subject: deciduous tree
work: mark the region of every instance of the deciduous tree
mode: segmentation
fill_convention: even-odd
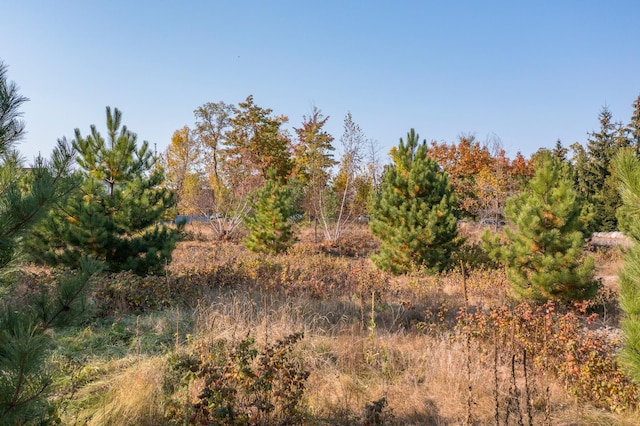
[[[481,173],[487,175],[487,170],[491,170],[493,161],[490,153],[486,146],[483,146],[471,135],[460,137],[457,144],[451,144],[432,142],[429,148],[429,156],[435,159],[438,163],[450,176],[452,188],[458,197],[460,210],[467,216],[475,217],[480,213],[482,201],[482,190],[487,184],[487,179],[477,180]]]
[[[174,132],[163,159],[166,181],[173,190],[177,199],[177,210],[182,214],[204,214],[203,207],[200,202],[202,198],[203,185],[202,156],[200,146],[194,137],[193,132],[185,125],[183,128]]]
[[[197,198],[201,211],[211,216],[209,223],[219,238],[231,238],[242,223],[250,208],[251,198],[256,190],[261,188],[267,178],[267,173],[270,168],[274,168],[278,177],[287,179],[290,175],[293,167],[291,159],[290,138],[281,126],[289,120],[284,116],[272,116],[272,109],[262,108],[255,104],[252,96],[248,96],[244,102],[240,102],[237,107],[223,102],[205,104],[195,110],[196,122],[195,134],[203,153],[203,169],[207,182]]]
[[[203,160],[210,171],[210,180],[214,189],[219,185],[223,185],[225,180],[220,177],[220,163],[225,160],[221,153],[226,143],[227,135],[230,130],[231,120],[237,112],[235,106],[221,102],[216,103],[208,102],[197,108],[194,112],[196,119],[195,135],[204,154]]]
[[[253,189],[261,187],[267,177],[268,170],[273,168],[278,178],[288,178],[293,166],[291,159],[290,140],[280,127],[289,120],[286,116],[272,116],[272,110],[259,107],[254,103],[253,96],[249,95],[245,101],[238,104],[237,113],[231,120],[231,128],[227,137],[225,152],[225,167],[232,170],[233,182],[227,182],[231,185],[248,184],[253,185]]]
[[[228,138],[232,128],[232,120],[238,112],[237,108],[233,105],[221,101],[216,103],[208,102],[197,108],[194,113],[196,119],[194,135],[202,154],[202,174],[191,174],[191,196],[199,213],[209,216],[208,222],[218,239],[226,239],[233,238],[242,222],[249,208],[249,196],[254,187],[235,174],[242,171],[242,168],[233,167],[234,161],[228,162]]]
[[[366,138],[362,130],[354,121],[350,111],[344,118],[343,134],[340,140],[342,148],[342,153],[337,173],[332,180],[331,192],[325,191],[325,205],[321,212],[321,219],[325,237],[330,244],[339,244],[341,236],[349,223],[353,220],[355,216],[363,212],[364,206],[357,204],[358,186],[362,176],[362,166]]]
[[[294,128],[299,140],[294,146],[294,175],[299,182],[307,188],[308,202],[311,207],[310,214],[317,215],[319,208],[319,194],[328,184],[331,174],[331,167],[337,164],[333,156],[334,148],[332,144],[334,138],[323,129],[329,118],[324,117],[319,109],[314,108],[310,117],[304,116],[301,128]]]
[[[302,127],[294,129],[299,139],[294,146],[294,180],[303,187],[304,197],[303,203],[308,216],[317,224],[326,206],[324,197],[331,175],[331,168],[337,164],[332,153],[335,149],[332,144],[334,138],[323,129],[329,118],[324,117],[319,109],[314,108],[310,116],[303,117]]]

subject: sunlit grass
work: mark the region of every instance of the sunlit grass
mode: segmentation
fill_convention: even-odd
[[[201,357],[219,350],[216,342],[239,342],[251,336],[259,349],[296,332],[304,332],[304,338],[294,347],[294,354],[309,373],[303,400],[307,424],[363,424],[383,397],[388,404],[381,409],[386,424],[464,424],[470,412],[474,424],[496,424],[496,403],[500,424],[532,416],[535,424],[571,422],[575,424],[633,424],[633,406],[619,413],[607,412],[569,394],[563,381],[541,370],[529,369],[526,384],[521,364],[516,364],[513,373],[508,350],[500,347],[500,361],[494,364],[494,342],[472,339],[467,347],[464,333],[457,326],[460,309],[465,305],[464,286],[472,311],[512,304],[504,271],[479,266],[465,271],[464,279],[459,270],[433,277],[418,273],[394,278],[378,272],[364,256],[344,257],[326,252],[304,239],[286,255],[260,257],[245,251],[239,244],[206,241],[204,236],[201,241],[188,241],[180,244],[168,275],[151,282],[163,284],[159,291],[164,298],[173,284],[189,290],[189,298],[164,309],[138,312],[123,310],[128,295],[124,286],[119,304],[103,303],[99,318],[58,335],[61,346],[51,355],[60,371],[55,383],[63,424],[182,424],[187,421],[204,383],[173,368],[175,357]],[[613,265],[617,258],[610,254],[597,255],[602,264]],[[610,308],[608,319],[599,325],[615,325],[617,312]],[[513,408],[516,400],[510,395],[513,379],[518,391],[518,409]],[[154,287],[143,285],[145,297],[152,297]],[[523,394],[526,387],[530,388],[530,409]],[[601,298],[611,305],[612,293]],[[359,239],[365,238],[366,230],[359,229]],[[133,287],[130,294],[141,296]]]

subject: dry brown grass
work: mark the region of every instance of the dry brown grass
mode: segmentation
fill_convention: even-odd
[[[100,409],[88,420],[87,425],[95,426],[135,425],[146,426],[154,426],[162,423],[164,416],[162,404],[163,400],[164,360],[160,358],[147,358],[141,360],[117,375],[108,385],[108,390],[104,395]]]
[[[231,295],[218,294],[209,304],[198,309],[198,335],[201,342],[222,339],[238,339],[247,335],[255,335],[260,345],[296,331],[305,331],[305,338],[297,352],[311,373],[306,394],[306,405],[315,422],[326,424],[353,424],[363,412],[365,405],[384,397],[388,400],[396,424],[464,424],[466,418],[467,388],[472,388],[472,417],[475,424],[495,424],[494,370],[491,350],[480,342],[472,343],[471,371],[470,382],[465,374],[467,355],[464,343],[455,332],[421,332],[377,325],[373,333],[362,321],[357,306],[348,306],[347,302],[310,302],[304,299],[288,300],[273,298],[260,299],[246,293]],[[612,419],[623,424],[629,415],[615,415],[594,409],[572,398],[561,383],[551,376],[529,370],[529,379],[532,397],[532,413],[534,424],[544,424],[546,404],[549,404],[551,425],[570,420],[574,424],[611,424]],[[497,368],[501,425],[505,421],[512,376],[508,359],[502,359]],[[520,394],[518,410],[512,409],[510,419],[517,425],[517,415],[527,420],[526,402],[524,396],[525,385],[521,365],[516,365],[516,379]],[[549,402],[544,398],[549,387]]]
[[[365,227],[352,228],[339,256],[335,248],[314,244],[308,228],[287,255],[267,256],[248,253],[236,242],[209,241],[203,230],[197,239],[180,243],[169,270],[168,280],[185,280],[200,288],[198,301],[192,310],[185,309],[182,314],[193,317],[193,328],[178,331],[179,336],[191,335],[177,340],[177,350],[198,353],[221,340],[235,342],[252,335],[259,347],[296,332],[304,332],[305,338],[296,346],[295,353],[310,372],[304,401],[308,424],[365,424],[367,405],[386,397],[386,424],[444,425],[465,423],[470,412],[473,424],[527,424],[530,413],[534,424],[594,425],[633,424],[638,412],[610,413],[570,396],[563,382],[551,374],[529,367],[526,383],[521,356],[498,347],[496,342],[471,339],[467,347],[466,333],[456,326],[459,311],[465,305],[464,288],[466,284],[470,309],[480,311],[509,303],[508,283],[504,271],[485,268],[467,269],[465,278],[457,271],[437,276],[415,275],[392,277],[377,272],[366,257],[376,246]],[[163,405],[169,399],[186,407],[195,400],[198,382],[192,382],[188,390],[167,391],[166,382],[171,379],[161,357],[142,357],[131,368],[114,376],[109,383],[103,408],[93,415],[92,424],[151,424],[159,420]],[[613,275],[620,262],[615,255],[599,253],[599,273]],[[610,305],[617,288],[612,284],[602,303]],[[609,307],[609,325],[616,323],[617,311]],[[525,394],[527,387],[531,393],[529,403]],[[517,361],[511,370],[511,354]],[[175,315],[164,322],[179,321]],[[499,350],[498,363],[494,359],[495,350]]]

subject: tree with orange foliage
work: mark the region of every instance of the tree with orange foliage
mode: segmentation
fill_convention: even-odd
[[[432,142],[430,146],[428,155],[436,160],[440,166],[448,173],[451,179],[451,185],[459,200],[458,208],[467,216],[475,218],[481,218],[496,215],[501,215],[507,197],[519,191],[523,184],[532,174],[532,169],[528,161],[518,152],[512,162],[508,157],[498,143],[492,153],[486,144],[481,144],[472,136],[461,136],[457,144],[451,144]]]
[[[436,161],[450,177],[452,189],[458,197],[458,207],[466,216],[477,217],[481,206],[481,200],[479,196],[479,183],[484,184],[478,181],[479,175],[492,169],[493,160],[488,149],[480,144],[473,136],[461,136],[457,144],[450,144],[432,142],[427,154]]]

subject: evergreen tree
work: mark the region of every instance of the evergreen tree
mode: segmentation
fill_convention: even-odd
[[[620,193],[623,203],[618,213],[619,217],[625,217],[631,219],[626,222],[625,234],[632,239],[634,245],[625,251],[623,268],[620,274],[620,305],[624,313],[621,322],[621,326],[625,339],[621,356],[623,363],[634,381],[640,385],[640,161],[635,154],[635,150],[630,149],[619,152],[615,160]]]
[[[99,265],[84,260],[82,273],[70,274],[57,285],[51,286],[49,291],[31,289],[33,297],[25,300],[25,296],[15,297],[12,291],[14,283],[10,272],[17,268],[23,241],[29,234],[36,223],[43,218],[55,199],[63,196],[69,188],[67,176],[73,159],[71,148],[63,141],[59,141],[49,162],[39,157],[27,172],[14,146],[23,137],[24,125],[20,120],[20,106],[28,99],[19,95],[17,85],[6,80],[6,68],[0,60],[0,278],[4,278],[0,287],[0,424],[48,424],[54,416],[54,407],[48,403],[46,397],[51,381],[47,372],[49,368],[46,358],[52,343],[51,335],[45,331],[54,326],[60,325],[76,317],[89,285],[89,277],[99,269]]]
[[[564,147],[560,139],[558,139],[552,151],[551,152],[552,157],[558,162],[563,163],[568,163],[567,155],[568,153],[568,149]]]
[[[49,352],[55,345],[50,329],[69,325],[80,318],[85,309],[86,299],[91,283],[91,277],[100,271],[100,264],[96,261],[83,259],[80,266],[80,271],[67,272],[49,289],[41,288],[25,300],[20,298],[4,300],[0,312],[0,382],[0,424],[50,424],[56,418],[55,409],[47,400],[51,379],[51,365],[46,361]]]
[[[629,140],[629,146],[633,148],[636,156],[640,157],[640,97],[639,95],[633,104],[633,111],[629,125],[627,127],[628,136]]]
[[[21,220],[13,212],[24,208],[24,203],[22,199],[22,194],[18,187],[19,177],[22,172],[22,165],[18,153],[12,147],[22,138],[24,131],[24,123],[20,118],[22,114],[20,110],[21,105],[29,99],[19,94],[16,83],[6,80],[7,67],[0,60],[0,272],[5,271],[15,257],[16,242],[20,235],[20,230],[26,228],[32,221]]]
[[[462,243],[457,234],[457,218],[455,208],[457,199],[451,188],[448,175],[440,171],[437,163],[427,156],[426,141],[419,143],[419,137],[412,128],[407,137],[406,145],[401,137],[399,145],[390,151],[393,164],[387,168],[382,178],[380,193],[372,196],[369,209],[371,231],[382,242],[379,254],[372,256],[372,260],[379,268],[396,274],[408,272],[417,267],[424,267],[430,272],[442,271],[450,265],[452,252]]]
[[[166,210],[175,206],[175,198],[169,190],[159,186],[164,180],[161,169],[153,167],[155,160],[146,141],[138,149],[135,135],[121,124],[121,112],[117,109],[112,113],[108,106],[106,110],[107,119],[108,141],[103,138],[95,126],[91,126],[91,134],[84,139],[77,128],[73,145],[78,153],[78,160],[82,182],[79,190],[70,195],[35,232],[29,246],[34,258],[52,264],[60,264],[77,267],[84,256],[105,262],[105,269],[111,271],[130,270],[141,275],[160,272],[169,261],[181,230],[159,224]]]
[[[22,114],[20,110],[20,106],[29,99],[19,94],[17,85],[13,82],[7,80],[7,67],[0,59],[0,155],[5,154],[17,142],[24,136],[24,123],[21,119]]]
[[[14,146],[24,136],[24,124],[21,120],[20,106],[29,99],[20,95],[16,84],[7,80],[6,75],[7,68],[0,60],[0,279],[12,270],[21,254],[21,243],[37,221],[41,219],[51,205],[52,201],[61,196],[69,189],[65,178],[69,173],[73,157],[72,150],[64,140],[59,141],[53,152],[51,160],[47,161],[39,157],[29,169],[25,168],[23,161]],[[3,291],[0,287],[0,298]]]
[[[276,175],[276,169],[270,169],[268,178],[263,187],[256,192],[256,200],[253,204],[253,215],[248,215],[245,221],[250,233],[244,240],[244,244],[249,250],[267,253],[279,253],[286,250],[293,244],[294,240],[291,223],[289,219],[294,212],[291,191]]]
[[[628,145],[627,131],[618,123],[613,122],[613,116],[609,109],[604,107],[599,115],[600,131],[590,133],[586,149],[581,152],[576,150],[577,155],[574,159],[576,170],[576,184],[593,214],[588,226],[590,231],[612,231],[617,229],[616,212],[621,203],[612,171],[611,164],[613,158],[619,149]]]
[[[583,258],[583,225],[580,219],[581,207],[569,178],[566,166],[559,162],[553,160],[549,152],[542,152],[536,165],[534,178],[529,182],[529,188],[508,200],[505,211],[507,219],[516,226],[516,231],[505,228],[508,244],[500,244],[497,240],[492,241],[487,232],[484,236],[485,242],[492,242],[491,256],[504,264],[507,268],[514,292],[522,298],[544,301],[550,299],[564,301],[591,299],[595,294],[598,287],[597,282],[593,280],[594,261],[593,257]]]

